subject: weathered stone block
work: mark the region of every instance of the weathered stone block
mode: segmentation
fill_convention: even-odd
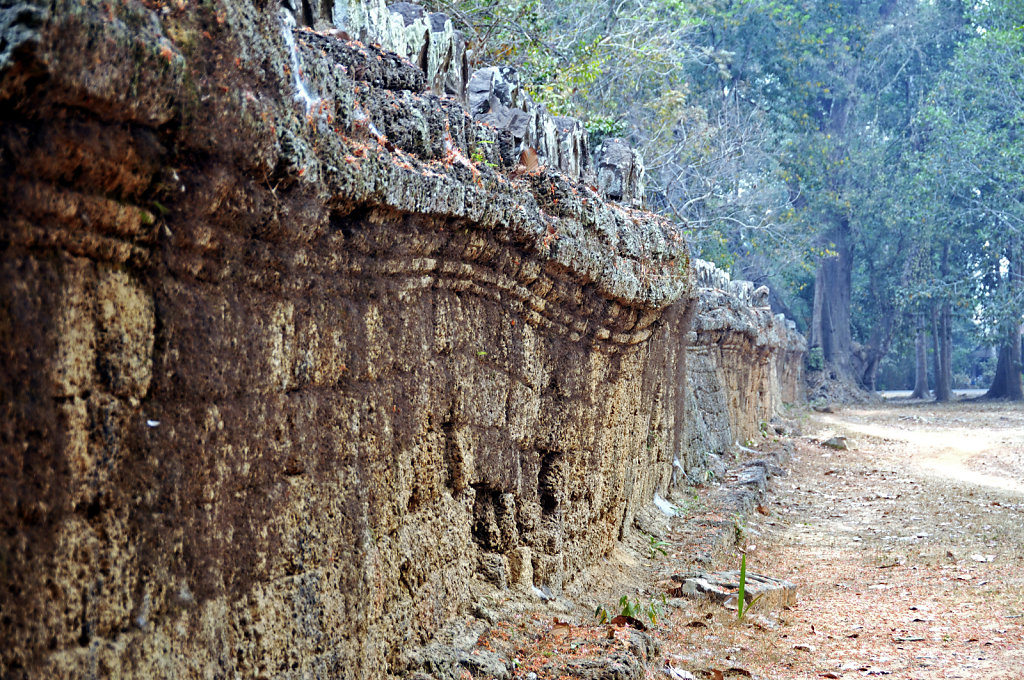
[[[523,588],[531,587],[534,583],[532,559],[532,554],[529,548],[525,547],[516,547],[508,556],[510,582],[516,586]]]
[[[509,578],[508,559],[504,555],[491,553],[483,553],[480,557],[480,572],[483,577],[493,585],[500,589],[507,589]]]
[[[56,321],[55,336],[57,344],[56,354],[50,366],[56,395],[65,397],[80,394],[88,389],[95,375],[97,343],[95,318],[92,312],[94,290],[96,282],[96,271],[93,262],[80,258],[66,259],[60,272],[61,284],[59,311]]]
[[[148,392],[152,375],[152,356],[155,324],[153,300],[124,270],[103,268],[100,273],[96,291],[97,365],[101,378],[111,393],[121,397],[143,398]]]
[[[727,571],[725,572],[700,572],[690,576],[680,577],[679,594],[689,597],[709,599],[721,603],[735,602],[738,596],[739,580],[739,571]],[[797,586],[791,582],[755,573],[747,572],[745,576],[744,589],[744,599],[747,604],[757,599],[757,607],[776,608],[794,606],[796,602]]]
[[[595,163],[598,189],[601,194],[609,199],[635,207],[641,207],[644,195],[645,171],[642,160],[637,152],[631,149],[623,140],[616,138],[606,138],[597,150]]]

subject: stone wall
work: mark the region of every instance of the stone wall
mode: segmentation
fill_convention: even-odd
[[[457,97],[440,97],[422,69],[392,53],[331,31],[296,30],[296,22],[321,26],[329,7],[303,4],[305,20],[264,3],[154,4],[61,0],[0,8],[0,329],[0,638],[0,676],[5,678],[198,677],[377,677],[405,672],[408,652],[467,606],[474,583],[557,592],[613,547],[656,493],[669,494],[676,460],[694,470],[704,463],[693,443],[692,397],[685,374],[690,318],[697,301],[687,249],[674,224],[610,202],[554,166],[523,169],[513,132],[474,121]]]
[[[688,423],[685,449],[690,457],[685,462],[686,470],[720,466],[716,458],[748,440],[757,440],[776,416],[784,403],[797,404],[803,401],[803,360],[807,341],[795,330],[795,324],[781,315],[773,315],[768,305],[768,288],[756,288],[748,281],[733,280],[711,263],[695,259],[693,265],[697,302],[692,325],[687,337]]]

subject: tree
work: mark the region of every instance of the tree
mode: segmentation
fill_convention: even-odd
[[[928,383],[927,360],[927,338],[924,325],[923,317],[920,315],[916,315],[915,352],[915,380],[911,398],[918,399],[922,399],[927,398],[929,394]]]
[[[995,378],[987,396],[1022,399],[1021,356],[1021,325],[1024,314],[1024,121],[1024,15],[1016,2],[993,3],[984,6],[977,16],[978,34],[960,49],[943,78],[936,84],[920,117],[925,141],[917,163],[917,179],[929,200],[922,219],[941,220],[955,228],[943,230],[942,248],[957,254],[962,260],[956,268],[970,280],[971,301],[978,327],[1001,346]]]
[[[893,292],[900,282],[902,250],[912,243],[900,195],[902,158],[912,150],[916,107],[952,54],[963,27],[962,8],[955,2],[922,3],[910,0],[821,3],[762,1],[716,3],[719,9],[697,34],[708,42],[710,53],[728,55],[729,78],[718,78],[762,109],[774,128],[779,174],[787,185],[793,210],[785,229],[789,244],[802,243],[815,264],[809,331],[811,346],[819,346],[833,374],[872,387],[878,364],[890,346],[898,315]],[[751,260],[743,248],[734,248],[741,267]],[[855,306],[864,323],[852,317]]]
[[[427,0],[427,5],[451,13],[469,35],[476,62],[517,65],[530,93],[553,112],[582,117],[593,135],[628,136],[648,160],[648,205],[687,225],[697,253],[773,289],[773,306],[801,319],[835,375],[873,389],[879,364],[900,332],[914,332],[919,394],[925,389],[928,329],[935,345],[937,394],[942,398],[951,395],[952,328],[976,327],[1006,348],[998,391],[1013,394],[1019,375],[1022,251],[1021,245],[1020,56],[1021,3],[1013,1],[909,0],[694,0],[552,1],[544,0]]]

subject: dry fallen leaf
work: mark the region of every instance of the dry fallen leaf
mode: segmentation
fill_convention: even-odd
[[[525,172],[534,172],[538,170],[540,166],[539,161],[539,157],[536,151],[530,147],[525,147],[520,154],[519,164],[525,169]]]
[[[647,627],[639,620],[630,616],[618,615],[609,621],[610,624],[616,626],[628,626],[641,631],[646,631]]]
[[[724,674],[721,670],[715,669],[706,669],[698,671],[698,673],[701,677],[710,679],[711,680],[724,680]]]

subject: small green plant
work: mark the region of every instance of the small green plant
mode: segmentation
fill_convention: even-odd
[[[482,164],[488,167],[494,168],[498,167],[494,162],[488,161],[482,148],[475,148],[472,152],[470,156],[471,161],[475,164],[478,165]],[[489,145],[493,142],[486,140],[477,140],[477,144]]]
[[[761,421],[759,426],[760,432],[763,438],[769,438],[771,432],[769,424],[765,421]]]
[[[588,133],[591,148],[596,149],[605,137],[619,137],[625,134],[628,130],[628,125],[623,121],[610,116],[590,115],[584,123],[584,127]]]
[[[657,621],[661,617],[666,599],[663,593],[660,603],[652,600],[645,604],[635,597],[630,599],[628,595],[623,595],[619,601],[619,615],[635,619],[645,618],[649,620],[652,625],[657,625]],[[595,611],[595,616],[600,624],[609,623],[614,618],[604,605],[599,605]]]
[[[739,582],[737,600],[737,620],[742,621],[743,617],[756,602],[763,597],[764,593],[759,594],[751,600],[748,605],[745,601],[746,577],[746,557],[745,552],[741,552],[741,560]]]
[[[666,548],[670,545],[667,541],[661,540],[652,535],[648,536],[649,544],[649,558],[654,559],[659,552],[663,556],[667,556],[667,552]]]

